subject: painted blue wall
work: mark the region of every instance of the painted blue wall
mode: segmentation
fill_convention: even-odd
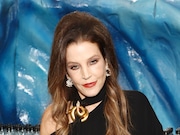
[[[148,98],[158,117],[164,128],[169,127],[176,128],[180,126],[180,104],[179,106],[180,96],[179,92],[180,90],[180,0],[174,0],[113,0],[109,1],[99,0],[90,0],[86,1],[80,0],[66,0],[66,3],[61,0],[57,1],[47,0],[0,0],[0,123],[12,123],[35,124],[39,124],[44,110],[50,101],[50,97],[47,88],[47,77],[53,32],[59,19],[64,15],[75,10],[84,11],[88,12],[97,17],[106,25],[111,32],[120,66],[121,73],[119,77],[119,82],[123,89],[131,89],[143,92]]]

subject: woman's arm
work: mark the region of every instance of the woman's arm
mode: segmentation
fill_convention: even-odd
[[[55,130],[56,132],[56,124],[54,120],[53,121],[52,116],[51,109],[52,111],[51,106],[52,105],[48,106],[43,115],[42,118],[40,126],[40,135],[49,135],[52,134]]]

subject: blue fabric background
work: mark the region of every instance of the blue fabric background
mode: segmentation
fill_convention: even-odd
[[[0,0],[0,123],[11,123],[34,124],[39,124],[41,119],[42,114],[45,108],[51,100],[47,88],[47,77],[53,32],[59,19],[64,15],[75,10],[84,11],[88,12],[97,17],[106,25],[111,32],[115,47],[120,66],[121,73],[119,77],[119,82],[123,89],[131,89],[143,92],[149,100],[164,128],[171,127],[176,128],[180,126],[180,93],[179,95],[180,87],[180,0],[113,0],[109,1],[99,0],[66,0],[66,3],[61,0]]]

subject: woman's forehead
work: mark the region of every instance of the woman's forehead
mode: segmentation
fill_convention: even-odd
[[[97,44],[96,43],[92,43],[88,41],[83,41],[85,42],[72,43],[68,46],[66,55],[67,61],[72,60],[80,59],[78,60],[84,59],[88,59],[94,56],[100,56],[98,55],[102,56],[102,55],[99,49]]]

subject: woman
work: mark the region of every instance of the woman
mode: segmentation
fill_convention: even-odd
[[[111,37],[106,27],[97,19],[87,13],[79,12],[73,12],[63,17],[57,26],[54,37],[48,77],[48,82],[49,92],[52,97],[52,102],[46,109],[42,118],[40,133],[42,135],[48,135],[52,134],[63,135],[163,135],[162,127],[146,97],[138,91],[123,91],[118,84],[118,63],[115,54]]]

